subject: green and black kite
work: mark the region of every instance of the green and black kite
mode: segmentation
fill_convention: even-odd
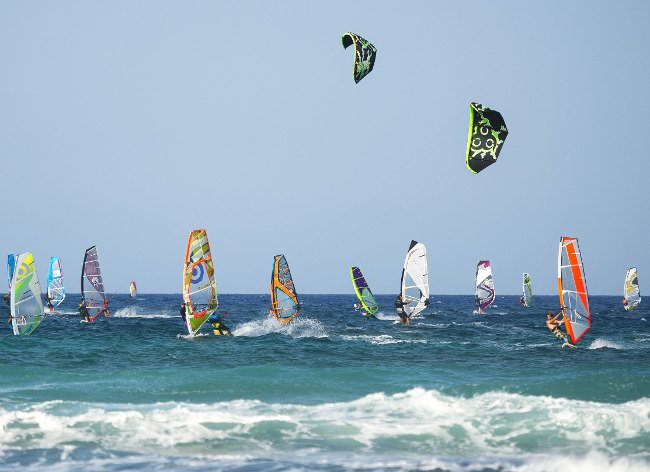
[[[369,42],[360,36],[350,32],[343,34],[342,39],[342,46],[347,49],[347,47],[353,44],[355,45],[354,79],[356,84],[369,73],[372,71],[374,65],[377,49]]]
[[[470,124],[466,159],[467,167],[474,173],[478,173],[496,161],[507,136],[508,132],[505,122],[502,116],[498,111],[490,109],[478,103],[470,103]]]

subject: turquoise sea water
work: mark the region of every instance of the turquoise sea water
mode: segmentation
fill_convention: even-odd
[[[593,326],[574,348],[563,348],[544,325],[546,310],[558,310],[557,296],[536,296],[533,308],[520,307],[517,296],[500,296],[484,315],[473,314],[473,296],[434,296],[428,309],[409,326],[395,325],[394,296],[379,296],[379,320],[366,320],[353,311],[354,295],[301,295],[301,314],[286,327],[268,317],[269,295],[221,295],[219,312],[233,311],[226,320],[236,337],[205,336],[189,340],[177,336],[185,331],[177,311],[180,295],[140,295],[135,301],[119,295],[111,300],[112,317],[81,325],[75,310],[79,295],[69,295],[60,312],[47,317],[30,337],[14,337],[7,323],[0,331],[0,470],[214,470],[247,471],[263,470],[376,471],[426,470],[441,471],[632,471],[650,470],[650,306],[643,302],[637,310],[625,313],[618,297],[590,296]],[[9,313],[3,305],[0,315],[6,321]]]

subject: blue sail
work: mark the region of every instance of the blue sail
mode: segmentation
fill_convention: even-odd
[[[52,308],[52,309],[57,307],[62,303],[65,298],[65,293],[63,280],[62,276],[61,261],[60,257],[51,257],[49,267],[47,281],[47,298]]]

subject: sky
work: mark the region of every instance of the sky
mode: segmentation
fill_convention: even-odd
[[[650,3],[643,1],[603,2],[355,1],[105,1],[0,1],[0,158],[5,209],[0,234],[0,253],[33,252],[41,280],[45,280],[49,256],[61,256],[67,291],[77,292],[84,250],[98,246],[106,291],[125,293],[134,279],[141,293],[180,293],[184,256],[191,229],[207,229],[220,293],[268,293],[274,254],[286,254],[298,293],[353,293],[348,267],[360,266],[375,294],[397,294],[405,255],[412,238],[427,245],[431,294],[473,294],[477,260],[490,259],[497,294],[520,294],[522,273],[529,271],[536,294],[557,294],[557,247],[561,236],[578,237],[590,295],[621,294],[626,268],[637,266],[642,294],[645,280],[650,284],[648,186],[650,173],[647,122],[650,76],[647,30]],[[501,111],[510,131],[497,162],[476,176],[465,167],[470,101]],[[351,30],[378,48],[374,70],[356,85],[353,78],[354,51],[342,49],[341,35]]]

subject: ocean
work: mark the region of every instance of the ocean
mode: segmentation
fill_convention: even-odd
[[[636,311],[624,312],[618,296],[591,296],[592,327],[574,348],[563,348],[545,326],[545,312],[558,310],[558,296],[535,296],[532,308],[520,307],[518,296],[499,296],[483,315],[474,314],[474,296],[433,296],[429,308],[408,327],[393,323],[398,318],[393,306],[394,296],[377,296],[381,308],[377,320],[366,320],[354,311],[355,295],[300,295],[302,311],[288,326],[268,317],[269,295],[219,295],[219,313],[231,312],[224,322],[233,330],[234,337],[214,336],[205,324],[201,336],[190,340],[178,336],[186,332],[178,312],[181,295],[117,295],[110,301],[111,317],[82,325],[75,308],[81,296],[70,293],[64,304],[28,337],[13,337],[5,305],[0,310],[0,398],[0,470],[76,471],[171,470],[204,471],[563,471],[650,471],[650,303],[642,302]]]

